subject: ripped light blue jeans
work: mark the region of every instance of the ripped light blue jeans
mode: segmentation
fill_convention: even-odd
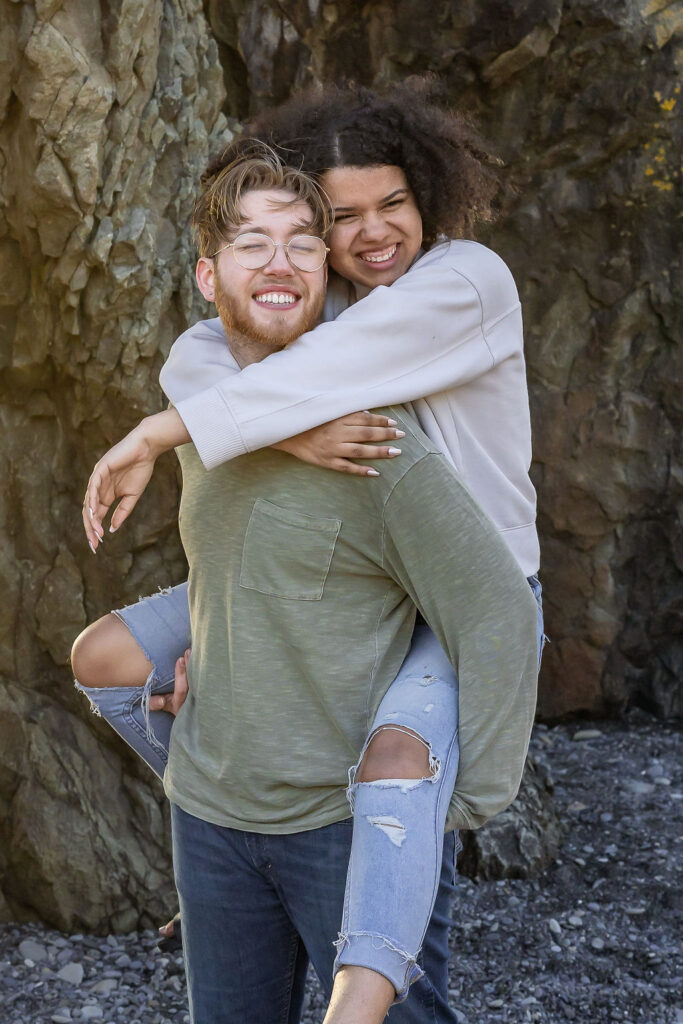
[[[419,954],[435,902],[441,873],[445,819],[458,768],[458,684],[454,670],[430,628],[423,623],[416,625],[410,652],[382,701],[357,764],[350,769],[348,795],[355,820],[335,969],[347,964],[361,965],[383,974],[395,986],[397,1002],[405,999],[411,984],[423,975]],[[144,687],[115,687],[89,688],[76,684],[88,697],[93,707],[161,778],[166,767],[173,715],[148,709],[150,695],[173,690],[175,662],[191,644],[186,583],[114,612],[125,624],[153,667]],[[423,779],[393,779],[355,783],[358,767],[372,736],[383,728],[418,734],[429,754],[430,774]],[[535,576],[528,579],[539,605],[539,659],[543,638],[540,583]]]

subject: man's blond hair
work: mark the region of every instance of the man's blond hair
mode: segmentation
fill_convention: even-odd
[[[241,209],[243,196],[250,191],[280,190],[292,193],[294,198],[282,202],[283,207],[302,202],[307,204],[311,211],[310,223],[305,225],[304,232],[324,237],[329,233],[332,222],[332,213],[329,199],[317,183],[301,170],[285,165],[272,148],[258,140],[239,138],[229,145],[224,155],[228,162],[216,174],[203,176],[202,193],[196,203],[191,222],[201,257],[212,257],[225,245],[229,235],[237,232],[243,220]]]

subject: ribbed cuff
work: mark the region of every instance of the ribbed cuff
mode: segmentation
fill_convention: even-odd
[[[217,388],[213,388],[178,402],[175,406],[189,433],[205,468],[209,470],[233,458],[248,452],[234,417]]]

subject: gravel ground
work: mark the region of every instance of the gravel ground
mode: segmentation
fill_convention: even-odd
[[[683,782],[680,737],[673,729],[637,711],[621,722],[595,723],[536,729],[533,751],[545,758],[555,783],[556,803],[568,830],[560,858],[540,879],[474,883],[462,878],[453,908],[451,993],[458,1024],[552,1024],[630,1021],[642,1024],[683,1024],[683,975],[680,946]],[[99,1021],[103,1024],[184,1024],[187,1020],[182,958],[157,954],[153,932],[108,937],[68,936],[34,925],[0,925],[0,1024],[67,1024],[72,1021]],[[324,1004],[315,979],[311,978],[303,1022],[321,1022]]]

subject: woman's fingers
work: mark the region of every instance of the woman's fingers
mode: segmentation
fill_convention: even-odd
[[[401,438],[405,436],[405,432],[396,428],[367,426],[361,425],[351,425],[344,423],[345,430],[344,433],[355,441],[372,442],[390,441]]]
[[[389,428],[394,428],[398,425],[396,421],[383,415],[375,414],[368,411],[362,411],[342,417],[343,422],[348,424],[365,426]]]
[[[389,459],[394,458],[401,454],[401,449],[395,446],[383,447],[365,444],[357,444],[347,443],[339,446],[338,456],[343,459],[362,459],[366,460],[377,459]]]

